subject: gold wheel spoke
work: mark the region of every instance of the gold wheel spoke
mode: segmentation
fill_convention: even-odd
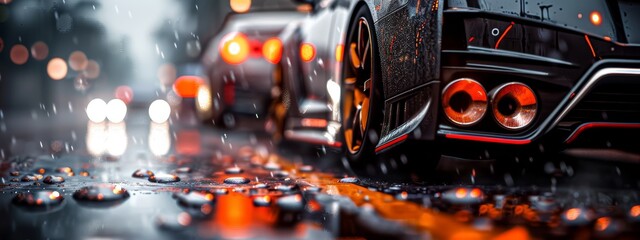
[[[354,69],[357,69],[361,64],[360,58],[357,52],[357,47],[356,43],[351,43],[350,46],[350,57],[352,65]]]

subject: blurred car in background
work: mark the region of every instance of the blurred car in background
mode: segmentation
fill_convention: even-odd
[[[419,148],[410,148],[388,165],[393,166],[408,162],[417,163],[417,168],[434,169],[442,154],[464,159],[494,159],[517,156],[570,148],[588,148],[633,150],[638,141],[627,141],[640,129],[637,93],[638,81],[633,81],[640,73],[640,54],[638,32],[629,25],[639,18],[631,1],[618,1],[613,5],[600,1],[564,1],[545,6],[541,1],[517,2],[495,1],[492,5],[479,0],[459,1],[416,0],[402,1],[373,1],[324,0],[315,2],[312,13],[284,43],[282,67],[288,116],[283,131],[286,138],[342,148],[351,166],[374,162],[377,157],[399,146],[414,146],[406,143],[420,143]]]
[[[281,60],[282,42],[278,36],[288,24],[306,16],[309,8],[305,4],[288,0],[275,0],[271,1],[254,1],[247,13],[232,13],[227,16],[220,31],[209,43],[202,57],[202,62],[205,74],[208,78],[198,91],[196,99],[196,106],[200,120],[204,122],[210,122],[217,126],[231,128],[236,127],[239,120],[259,120],[263,122],[268,118],[273,99],[280,95],[280,68],[278,64]],[[265,124],[259,124],[263,129]]]

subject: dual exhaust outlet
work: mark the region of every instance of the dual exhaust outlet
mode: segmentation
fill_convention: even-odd
[[[511,130],[520,130],[530,125],[533,121],[538,111],[538,107],[536,95],[530,87],[523,83],[517,82],[511,82],[500,85],[487,93],[482,85],[478,82],[469,78],[460,78],[450,83],[444,88],[442,96],[442,104],[446,117],[453,123],[459,126],[464,127],[470,126],[479,122],[484,116],[490,107],[494,118],[501,127]]]

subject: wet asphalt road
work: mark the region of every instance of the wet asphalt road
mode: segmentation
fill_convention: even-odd
[[[357,178],[341,165],[340,156],[334,150],[291,143],[274,144],[266,133],[218,130],[198,124],[188,110],[172,117],[171,124],[151,124],[145,111],[131,111],[125,124],[89,123],[81,111],[60,110],[56,113],[41,110],[22,113],[3,112],[0,118],[0,239],[332,239],[336,238],[473,239],[501,238],[506,239],[557,238],[561,239],[620,238],[633,239],[640,235],[640,200],[637,156],[611,152],[597,153],[582,151],[501,162],[471,162],[453,159],[442,161],[434,175],[427,178],[400,178],[397,163],[383,162],[372,164],[374,168],[383,168],[387,174],[370,178]]]

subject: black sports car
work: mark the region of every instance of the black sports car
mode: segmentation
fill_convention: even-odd
[[[570,147],[613,148],[632,150],[639,142],[634,140],[640,126],[640,33],[636,27],[640,21],[640,4],[627,0],[569,0],[561,1],[523,0],[507,1],[475,0],[409,0],[395,1],[373,0],[325,0],[316,2],[312,16],[304,20],[294,36],[286,40],[283,61],[289,116],[285,129],[285,137],[342,147],[351,163],[373,157],[405,142],[421,143],[420,148],[404,152],[418,154],[418,161],[432,167],[442,154],[469,159],[497,158],[501,154],[513,155],[525,150],[545,151]]]

